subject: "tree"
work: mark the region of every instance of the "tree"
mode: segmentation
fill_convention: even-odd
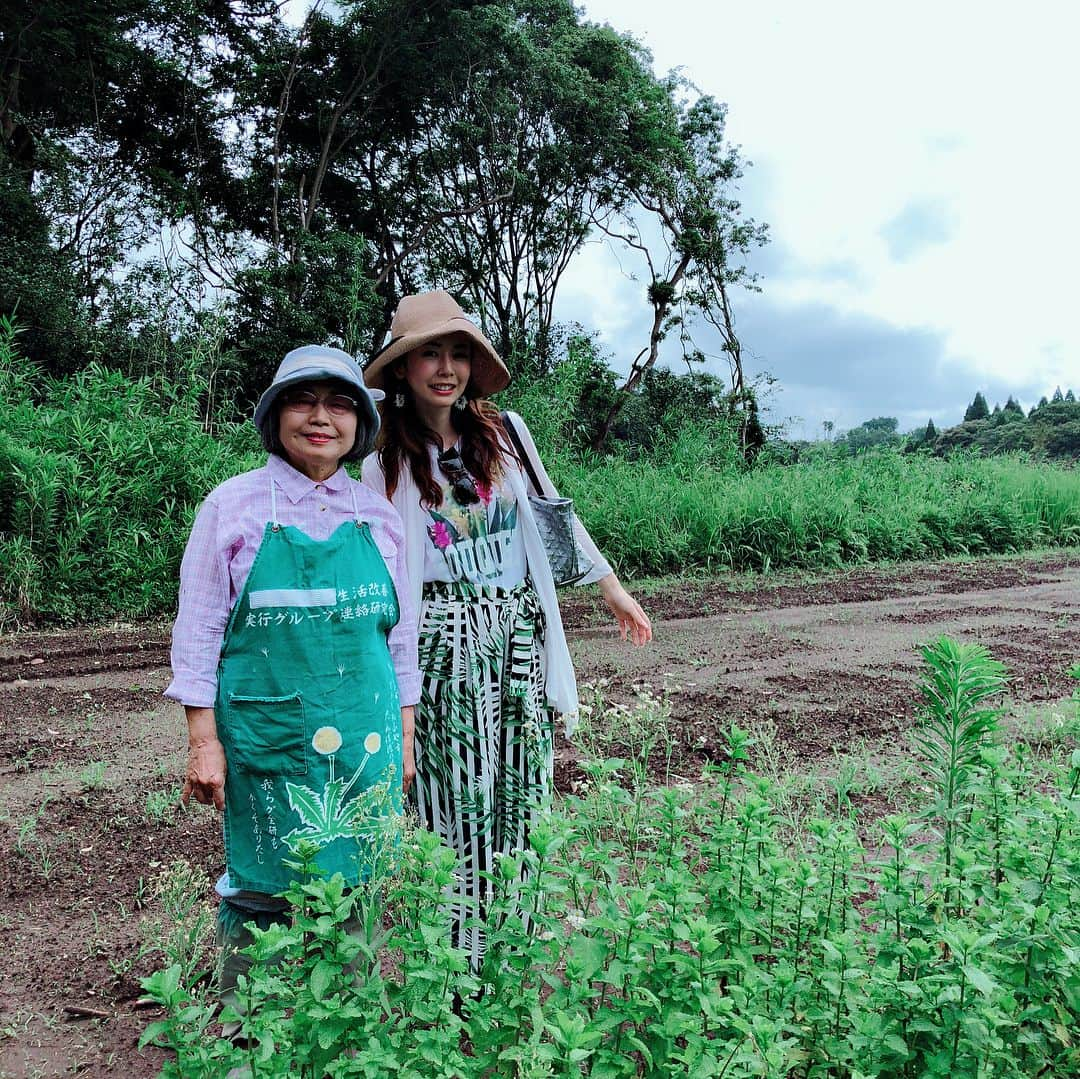
[[[1043,444],[1046,453],[1053,458],[1075,461],[1080,461],[1080,418],[1051,427],[1046,433]]]
[[[749,435],[750,403],[741,363],[741,345],[735,330],[729,291],[736,284],[754,285],[742,260],[753,246],[766,242],[767,229],[741,216],[741,207],[731,194],[735,182],[743,174],[739,151],[725,142],[726,107],[704,95],[688,104],[675,96],[687,90],[686,83],[671,78],[668,85],[677,126],[642,129],[636,166],[621,180],[618,221],[600,225],[605,232],[639,254],[646,265],[648,283],[644,294],[653,313],[647,341],[635,359],[594,446],[600,448],[624,399],[658,360],[662,341],[673,331],[678,330],[687,363],[702,362],[705,355],[694,346],[691,330],[694,317],[699,316],[718,333],[729,366],[732,397],[747,410],[744,434]],[[661,242],[650,244],[645,238],[650,223],[661,232]]]
[[[1025,414],[1021,406],[1020,406],[1011,395],[1001,410],[1000,414],[997,418],[999,423],[1007,424],[1010,423],[1023,422],[1026,418]]]
[[[297,35],[282,34],[267,44],[266,57],[242,83],[237,96],[248,113],[273,119],[256,124],[253,139],[262,152],[251,159],[249,228],[268,247],[262,263],[269,269],[288,263],[297,279],[304,232],[324,238],[334,231],[364,237],[382,316],[372,321],[368,348],[379,342],[400,294],[438,283],[460,297],[509,359],[525,339],[542,348],[551,327],[554,297],[568,262],[584,240],[593,221],[610,213],[615,179],[625,174],[633,146],[629,120],[668,108],[667,89],[652,75],[642,47],[607,28],[582,24],[570,0],[502,0],[486,3],[437,0],[364,0],[313,11]]]
[[[936,440],[938,436],[938,432],[931,417],[928,421],[923,437],[923,441],[927,444],[933,444]]]
[[[880,446],[895,445],[900,441],[897,434],[898,420],[893,417],[879,417],[865,421],[859,426],[848,431],[843,439],[850,453],[856,453]]]
[[[990,413],[986,400],[981,391],[977,391],[973,400],[965,412],[964,417],[965,422],[989,419]]]
[[[0,314],[18,310],[26,352],[53,371],[87,359],[87,348],[69,349],[69,332],[78,326],[81,342],[108,313],[109,299],[117,293],[117,268],[161,221],[198,220],[224,201],[233,182],[228,163],[235,135],[220,91],[228,56],[244,52],[257,26],[276,16],[277,4],[270,0],[223,3],[218,0],[104,0],[90,5],[64,0],[21,0],[0,7],[0,200],[0,219],[23,216],[19,253],[5,262]]]
[[[515,0],[507,4],[478,6],[462,17],[463,37],[472,43],[468,63],[450,67],[451,94],[434,126],[441,144],[431,156],[440,187],[433,204],[442,206],[443,223],[430,232],[425,256],[430,269],[440,268],[460,284],[482,317],[491,316],[490,334],[506,354],[512,354],[529,327],[541,347],[550,328],[556,290],[568,263],[587,237],[593,222],[608,218],[615,181],[627,168],[630,143],[626,118],[665,108],[667,96],[650,71],[641,47],[607,28],[582,24],[570,0]]]

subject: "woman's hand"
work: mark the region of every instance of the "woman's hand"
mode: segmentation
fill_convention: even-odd
[[[615,617],[623,640],[630,639],[636,645],[641,646],[652,640],[651,621],[637,602],[622,585],[615,574],[612,573],[600,579],[598,583],[604,601]]]
[[[407,795],[415,779],[414,734],[414,706],[405,706],[401,708],[402,726],[402,777],[403,793]]]
[[[180,801],[186,808],[193,794],[197,803],[214,806],[219,812],[224,810],[224,789],[227,767],[224,749],[216,734],[216,724],[213,709],[187,706],[186,711],[189,728],[189,749],[186,775]]]

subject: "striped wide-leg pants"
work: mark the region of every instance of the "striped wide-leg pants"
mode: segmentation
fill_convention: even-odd
[[[485,947],[483,928],[471,923],[484,920],[492,884],[482,876],[494,869],[495,856],[526,847],[530,826],[550,792],[554,714],[546,705],[543,652],[544,615],[529,582],[510,590],[477,587],[464,582],[425,584],[419,631],[422,692],[416,715],[416,781],[414,787],[421,823],[440,837],[459,857],[456,893],[448,897],[453,943],[468,952],[472,969],[479,970]]]

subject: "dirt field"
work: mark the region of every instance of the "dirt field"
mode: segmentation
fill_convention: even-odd
[[[136,1009],[140,979],[154,964],[138,956],[153,880],[163,867],[183,857],[215,877],[221,868],[220,823],[203,807],[178,815],[172,807],[184,758],[185,733],[180,711],[159,696],[168,681],[168,626],[161,624],[55,633],[29,633],[0,638],[0,940],[5,961],[0,991],[0,1079],[71,1075],[138,1077],[156,1075],[162,1055],[134,1047],[151,1013]],[[670,766],[679,777],[693,780],[718,753],[728,724],[773,732],[771,744],[810,771],[854,745],[894,750],[913,718],[920,645],[943,633],[984,644],[1009,667],[1016,704],[1061,700],[1073,689],[1065,670],[1080,658],[1080,551],[1029,558],[906,566],[841,573],[808,584],[793,580],[755,586],[723,579],[691,581],[644,597],[657,628],[653,647],[637,651],[615,640],[590,589],[568,595],[564,607],[580,681],[609,680],[608,696],[626,701],[642,683],[669,694],[677,742]],[[556,783],[565,792],[580,779],[573,746],[559,744]]]

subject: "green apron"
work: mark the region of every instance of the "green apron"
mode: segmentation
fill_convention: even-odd
[[[217,723],[227,760],[225,842],[229,884],[236,888],[272,894],[285,890],[296,874],[284,864],[297,840],[309,839],[321,847],[316,862],[329,875],[340,871],[351,886],[366,878],[372,860],[392,839],[401,809],[401,716],[396,678],[386,638],[399,616],[394,584],[367,524],[359,520],[353,491],[354,522],[345,522],[325,541],[313,540],[295,527],[276,524],[276,494],[271,480],[272,515],[243,590],[229,617],[218,670]]]

